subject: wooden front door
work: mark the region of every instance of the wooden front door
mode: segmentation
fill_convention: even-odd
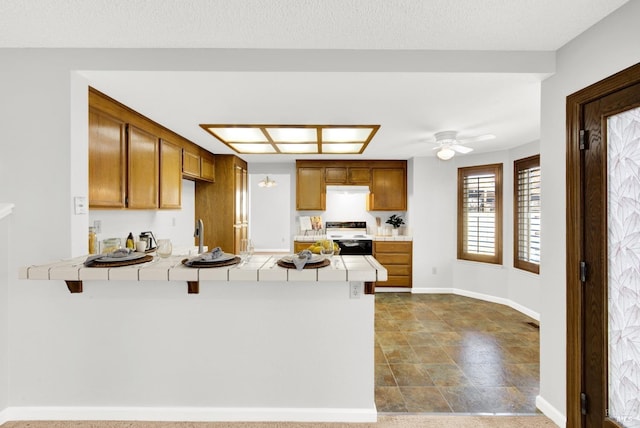
[[[568,135],[567,188],[567,427],[640,427],[640,404],[638,392],[640,388],[640,63],[568,97],[567,102]]]

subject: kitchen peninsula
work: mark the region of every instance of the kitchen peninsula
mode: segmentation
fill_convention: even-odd
[[[59,346],[69,351],[51,363],[56,370],[47,374],[51,382],[67,385],[58,395],[55,403],[41,403],[42,407],[59,406],[65,409],[65,417],[81,415],[86,408],[104,415],[104,419],[183,420],[215,421],[252,420],[344,421],[355,422],[373,421],[377,418],[374,397],[374,296],[362,294],[364,283],[385,278],[387,271],[371,256],[334,256],[330,266],[303,270],[287,269],[276,265],[280,256],[256,254],[245,264],[225,267],[192,269],[182,265],[183,256],[173,256],[144,264],[114,268],[84,268],[83,257],[46,265],[21,268],[19,277],[35,281],[24,282],[24,286],[40,287],[53,298],[65,301],[66,310],[74,313],[78,321],[65,327],[73,334],[66,334]],[[82,281],[82,293],[68,293],[63,281]],[[189,282],[197,282],[199,294],[187,293]],[[88,371],[92,373],[90,379],[77,375]],[[55,341],[56,331],[46,333]],[[96,395],[96,387],[104,393]]]

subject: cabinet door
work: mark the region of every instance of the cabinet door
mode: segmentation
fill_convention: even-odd
[[[323,178],[324,168],[320,167],[302,167],[297,168],[296,193],[296,210],[325,210],[325,184]]]
[[[347,167],[325,167],[325,184],[347,184]]]
[[[234,169],[234,224],[242,224],[247,222],[247,172],[239,166],[235,166]]]
[[[114,119],[95,110],[91,109],[89,113],[89,202],[89,206],[93,208],[124,208],[126,204],[126,128],[124,122]]]
[[[248,229],[246,225],[242,225],[234,225],[234,248],[230,250],[233,254],[239,254],[241,245],[240,244],[241,240],[248,238]],[[226,248],[225,251],[229,251]]]
[[[182,149],[178,146],[165,140],[161,140],[160,145],[160,208],[175,209],[181,208],[182,163]]]
[[[313,243],[314,242],[300,241],[294,241],[293,246],[293,251],[294,253],[298,253],[303,250],[308,249]]]
[[[404,169],[388,168],[373,168],[372,174],[371,192],[369,198],[369,210],[391,211],[395,210],[404,211],[407,209],[406,191],[406,172]]]
[[[129,140],[128,181],[128,200],[127,204],[128,208],[150,209],[158,208],[158,203],[159,193],[158,189],[159,173],[159,147],[158,138],[154,135],[133,126],[129,124],[128,131]]]
[[[412,241],[392,242],[388,242],[374,241],[374,257],[379,262],[388,270],[388,280],[383,282],[376,282],[376,287],[412,287]]]
[[[190,152],[183,148],[182,159],[182,170],[183,174],[189,176],[198,178],[201,174],[201,168],[200,155]]]
[[[215,180],[215,165],[213,156],[209,156],[203,155],[201,158],[201,162],[200,167],[201,165],[200,177],[204,180],[214,182]]]
[[[359,184],[366,185],[370,184],[371,180],[371,168],[354,167],[350,167],[348,173],[349,171],[348,178],[348,182],[352,184]]]

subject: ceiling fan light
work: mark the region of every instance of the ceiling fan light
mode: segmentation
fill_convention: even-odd
[[[442,147],[437,153],[438,158],[442,160],[448,160],[452,158],[455,154],[455,151],[448,147]]]

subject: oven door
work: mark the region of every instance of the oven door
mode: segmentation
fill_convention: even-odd
[[[340,248],[340,255],[372,255],[372,240],[339,239],[334,241]]]

